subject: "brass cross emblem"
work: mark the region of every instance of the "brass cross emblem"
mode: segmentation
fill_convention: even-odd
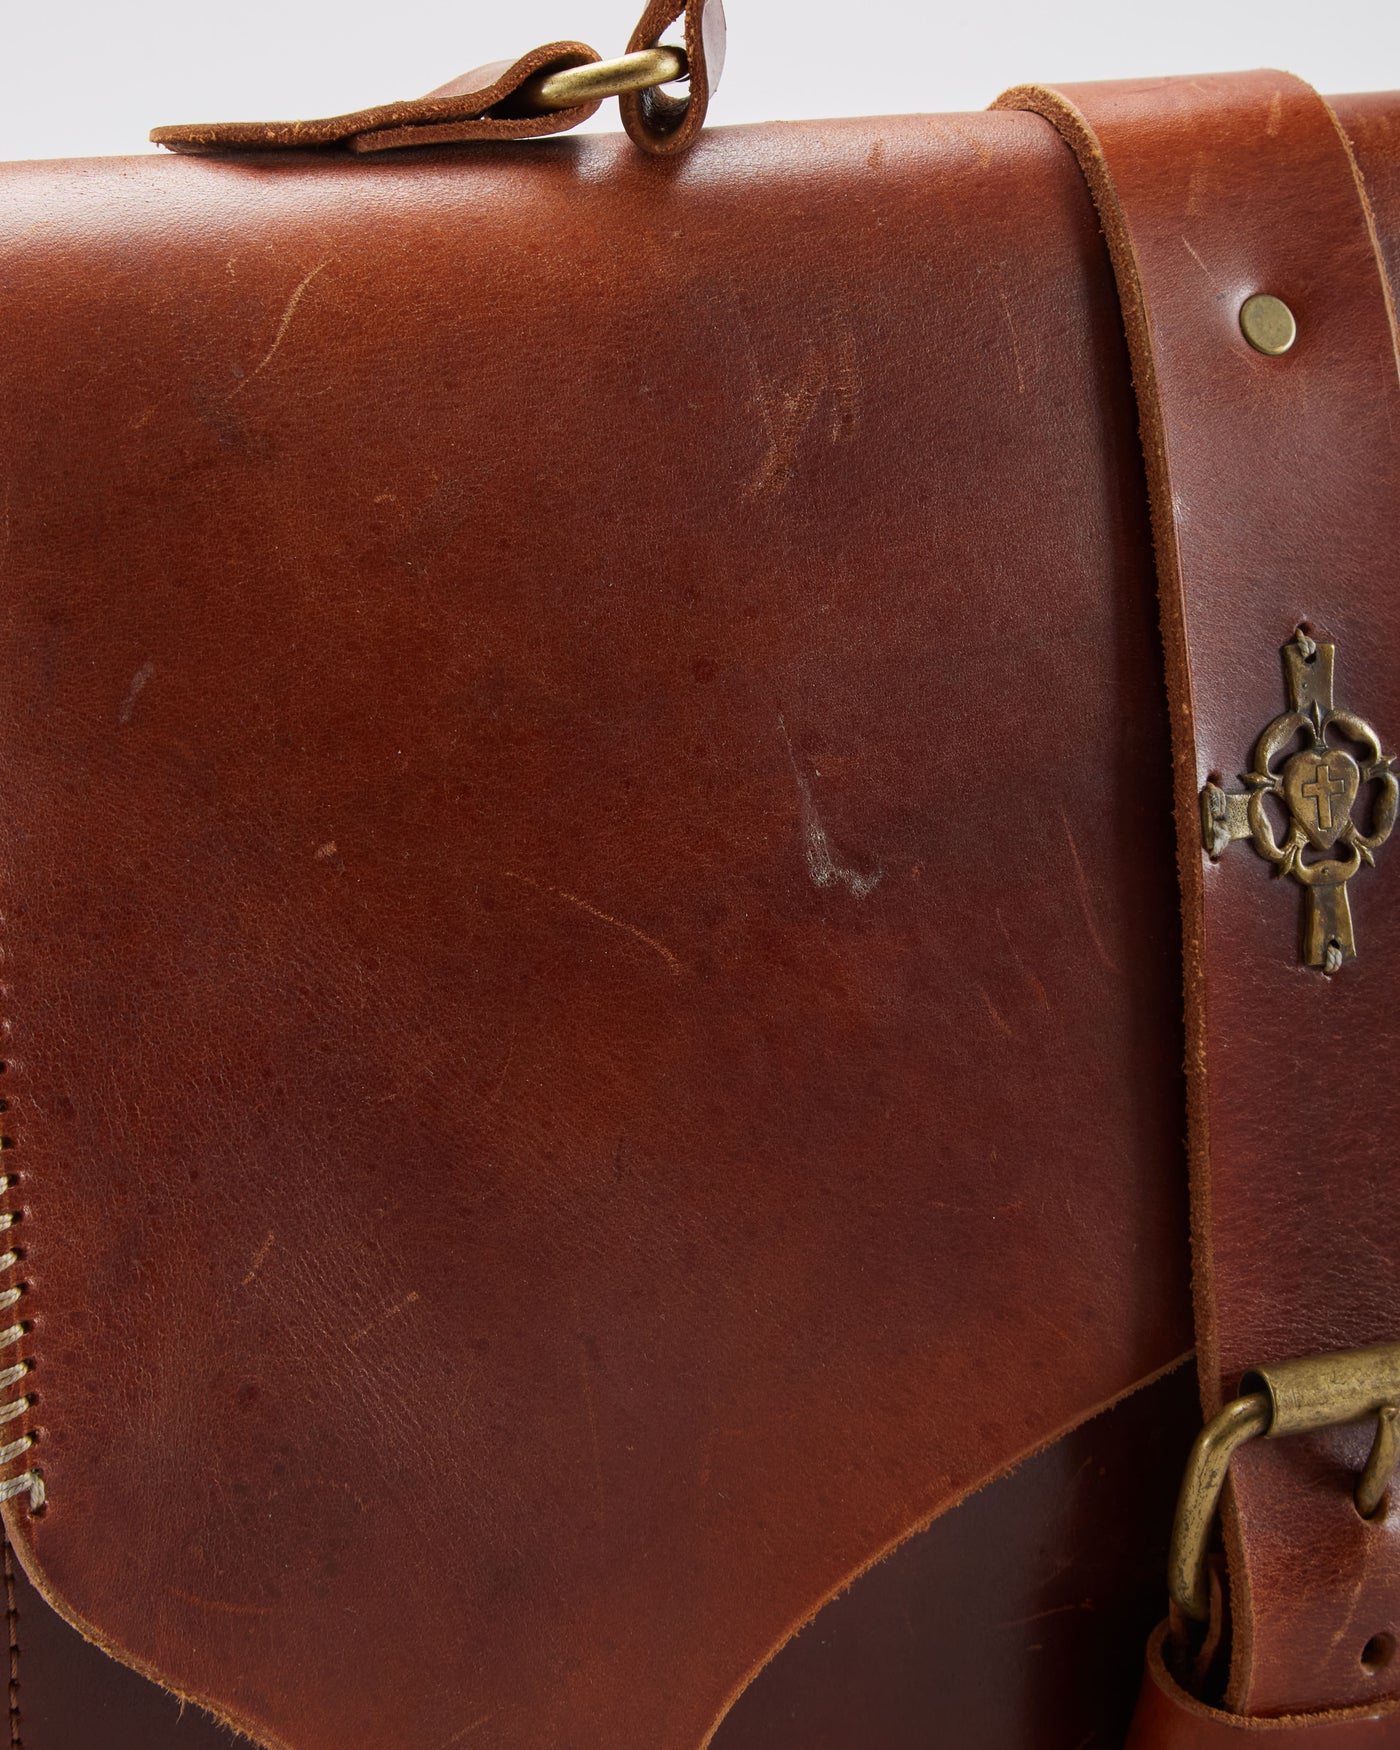
[[[1210,859],[1218,860],[1233,841],[1250,838],[1259,854],[1273,863],[1276,874],[1292,876],[1305,890],[1302,961],[1331,975],[1356,953],[1347,884],[1391,833],[1400,803],[1400,784],[1392,770],[1395,757],[1383,754],[1376,732],[1363,719],[1334,706],[1335,646],[1314,641],[1301,629],[1282,651],[1289,709],[1270,723],[1257,742],[1243,792],[1228,792],[1208,781],[1200,796],[1204,844]],[[1364,784],[1370,785],[1370,832],[1363,832],[1351,813]],[[1270,798],[1287,830],[1280,843],[1268,806]]]

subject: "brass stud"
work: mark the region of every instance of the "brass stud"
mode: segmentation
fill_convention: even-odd
[[[1253,348],[1265,356],[1278,357],[1289,351],[1297,339],[1297,323],[1291,310],[1282,300],[1270,294],[1262,293],[1250,296],[1241,307],[1239,319],[1244,336]]]

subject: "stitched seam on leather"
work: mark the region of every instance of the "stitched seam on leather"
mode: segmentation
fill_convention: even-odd
[[[10,1738],[11,1750],[22,1750],[22,1738],[19,1693],[20,1689],[19,1668],[18,1615],[13,1554],[8,1538],[4,1538],[3,1562],[9,1654],[9,1687],[8,1691]]]
[[[19,1315],[19,1306],[30,1285],[18,1276],[25,1255],[15,1242],[15,1231],[24,1214],[6,1198],[7,1207],[0,1208],[0,1281],[9,1281],[0,1291],[0,1358],[24,1345],[32,1324]],[[20,1356],[0,1367],[0,1472],[27,1455],[35,1444],[35,1435],[26,1429],[7,1439],[10,1425],[27,1415],[35,1399],[27,1392],[12,1395],[35,1365],[30,1357]],[[31,1464],[21,1472],[0,1482],[0,1504],[27,1494],[31,1513],[37,1513],[45,1503],[45,1488],[41,1472]],[[10,1159],[18,1144],[6,1121],[4,1134],[0,1134],[0,1159]],[[18,1172],[0,1173],[0,1196],[13,1191],[22,1179]],[[0,1114],[10,1114],[11,1099],[0,1096]],[[11,1064],[0,1060],[0,1071],[9,1081]]]

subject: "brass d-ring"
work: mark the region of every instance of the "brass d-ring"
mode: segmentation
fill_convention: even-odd
[[[538,112],[554,112],[687,78],[688,61],[682,48],[654,47],[611,59],[541,74],[523,83],[512,101]]]
[[[1168,1559],[1168,1587],[1170,1597],[1188,1617],[1204,1622],[1209,1616],[1209,1589],[1206,1567],[1211,1531],[1231,1459],[1239,1448],[1266,1431],[1272,1418],[1268,1396],[1259,1391],[1232,1401],[1199,1432],[1190,1452],[1177,1504]]]

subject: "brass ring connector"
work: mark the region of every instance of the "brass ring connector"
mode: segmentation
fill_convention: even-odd
[[[683,49],[658,47],[540,75],[522,84],[513,101],[541,113],[560,111],[629,92],[651,88],[688,77],[688,63]]]

